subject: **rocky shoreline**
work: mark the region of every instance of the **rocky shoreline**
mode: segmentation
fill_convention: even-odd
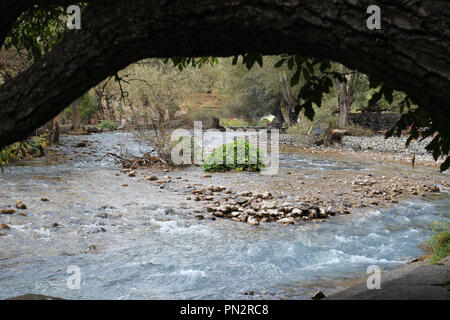
[[[344,153],[360,153],[369,154],[377,158],[398,162],[406,163],[410,164],[412,156],[414,156],[416,165],[437,166],[442,162],[442,158],[435,162],[432,156],[425,148],[431,141],[431,137],[421,141],[413,140],[407,148],[405,145],[407,140],[406,136],[385,138],[382,134],[368,137],[343,135],[341,144],[335,144],[331,146],[318,146],[313,143],[314,139],[310,137],[288,134],[280,134],[280,145],[292,146],[313,152],[334,151],[338,151]]]

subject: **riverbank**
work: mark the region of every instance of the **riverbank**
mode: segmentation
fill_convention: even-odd
[[[324,298],[324,300],[450,300],[450,256],[443,259],[436,264],[430,265],[431,259],[419,261],[415,260],[402,266],[381,275],[380,289],[376,289],[368,290],[366,281]]]
[[[342,143],[329,146],[315,146],[313,137],[308,137],[289,134],[280,134],[280,144],[297,148],[302,149],[304,152],[330,154],[336,153],[352,155],[364,159],[369,159],[377,161],[385,161],[389,162],[400,163],[411,166],[412,155],[415,157],[415,166],[421,166],[438,168],[443,160],[434,161],[432,155],[426,151],[425,147],[432,141],[429,138],[421,141],[412,141],[408,147],[405,147],[407,136],[386,138],[381,135],[377,135],[368,137],[360,136],[362,137],[344,135],[342,138]]]

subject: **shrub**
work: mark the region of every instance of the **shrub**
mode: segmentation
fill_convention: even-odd
[[[260,150],[257,146],[250,144],[248,139],[238,139],[228,144],[224,144],[220,147],[212,152],[205,160],[204,164],[202,165],[205,171],[217,171],[222,172],[234,170],[237,171],[259,171],[265,167],[263,156]],[[227,163],[226,159],[227,157],[227,153],[231,153],[233,159],[232,163]],[[241,144],[245,144],[243,149]],[[256,160],[252,158],[256,156]]]
[[[100,124],[97,126],[98,128],[106,130],[111,131],[117,130],[118,126],[119,125],[115,122],[108,120],[102,120]]]
[[[40,137],[34,137],[26,141],[17,142],[4,148],[0,150],[0,168],[1,172],[4,172],[4,166],[9,163],[14,162],[26,158],[38,155],[39,156],[44,154],[44,149],[47,145],[48,141],[45,135]]]
[[[431,256],[431,263],[435,264],[450,254],[450,223],[447,221],[438,222],[436,220],[432,226],[432,230],[434,234],[432,238],[426,243],[426,250]]]

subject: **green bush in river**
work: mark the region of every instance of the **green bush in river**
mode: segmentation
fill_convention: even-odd
[[[202,166],[205,171],[216,171],[220,172],[231,171],[259,171],[265,167],[263,155],[259,148],[252,144],[250,144],[248,139],[238,139],[228,144],[224,144],[220,147],[214,150],[205,160]]]
[[[108,120],[102,120],[100,124],[97,126],[98,128],[110,131],[113,131],[118,129],[118,124],[115,122]]]

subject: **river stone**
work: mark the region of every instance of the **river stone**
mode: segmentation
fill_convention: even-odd
[[[294,222],[295,221],[290,218],[282,218],[280,220],[279,218],[276,222],[278,223],[285,224],[293,224]]]
[[[225,205],[222,205],[217,208],[215,209],[219,212],[221,212],[225,213],[230,211],[228,206],[227,208]]]
[[[250,225],[257,225],[261,224],[259,222],[259,220],[258,220],[253,217],[248,217],[247,222]]]
[[[21,209],[27,209],[27,206],[21,201],[17,201],[16,204],[16,208]]]
[[[5,230],[9,230],[10,228],[11,227],[6,224],[1,224],[0,226],[0,230],[4,229]]]
[[[37,294],[27,294],[23,295],[6,299],[7,300],[65,300],[62,298],[55,297],[42,295]]]
[[[334,216],[337,211],[338,210],[334,207],[332,206],[328,206],[330,207],[327,207],[326,212],[329,215]]]
[[[248,220],[248,214],[244,213],[239,216],[240,221],[245,222]]]
[[[169,214],[174,213],[176,208],[173,206],[168,206],[163,208],[165,214]]]
[[[291,212],[291,213],[294,217],[297,216],[301,216],[303,213],[303,211],[297,208],[294,208]]]
[[[261,209],[261,205],[255,202],[252,202],[250,205],[250,206],[253,210],[257,211]]]
[[[261,217],[268,217],[271,215],[267,212],[269,211],[263,210],[262,210],[258,212],[257,211],[256,216]]]
[[[231,211],[231,216],[236,217],[240,215],[240,212],[238,211],[233,211],[232,213]]]
[[[319,291],[318,292],[314,294],[311,298],[311,299],[315,300],[319,300],[325,298],[325,294],[323,292]]]
[[[16,210],[12,208],[4,208],[6,209],[2,209],[0,212],[3,214],[12,214],[16,212]]]
[[[4,208],[6,209],[2,209],[0,212],[0,213],[5,214],[12,214],[16,212],[16,209],[10,208]]]
[[[75,148],[80,148],[85,147],[88,145],[84,142],[80,142],[74,145]]]
[[[243,213],[247,215],[251,215],[252,216],[256,214],[255,210],[251,209],[245,209],[245,211]]]
[[[299,209],[305,212],[306,212],[311,209],[311,205],[305,203],[301,203],[303,204],[300,204]]]
[[[318,211],[314,208],[313,208],[308,211],[310,219],[311,218],[318,218]]]
[[[248,201],[248,199],[243,196],[239,196],[235,199],[236,203],[237,203],[241,205],[242,204]]]
[[[277,207],[276,203],[272,202],[263,202],[261,205],[261,209],[265,210],[270,209],[277,209],[278,205]]]
[[[211,186],[209,189],[210,191],[215,192],[220,192],[226,189],[225,187],[221,186]]]

